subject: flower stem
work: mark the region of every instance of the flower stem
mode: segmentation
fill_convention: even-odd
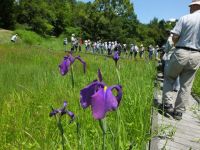
[[[65,150],[65,145],[64,134],[64,130],[61,122],[61,118],[60,116],[57,123],[58,129],[60,130],[61,140],[62,138],[61,143],[63,150]]]
[[[121,81],[120,77],[120,74],[118,68],[116,66],[116,71],[118,79],[118,83],[119,85]]]
[[[118,66],[117,65],[117,61],[115,61],[115,65],[116,69]]]
[[[120,140],[121,142],[120,133],[121,126],[120,119],[120,112],[121,111],[117,110],[117,136],[118,134],[117,139],[117,149],[120,149]]]
[[[99,124],[101,128],[103,135],[102,140],[103,138],[102,150],[105,150],[106,148],[106,120],[105,119],[101,119],[100,121],[99,119]]]
[[[74,79],[73,66],[71,66],[70,72],[71,70],[71,75],[72,87],[74,90]]]
[[[81,143],[80,138],[81,138],[80,133],[80,127],[79,118],[77,116],[76,126],[77,134],[77,138],[78,150],[80,149],[80,141]]]

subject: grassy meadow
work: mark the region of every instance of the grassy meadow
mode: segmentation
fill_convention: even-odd
[[[55,117],[50,118],[49,114],[51,107],[58,108],[62,107],[64,100],[67,100],[69,110],[75,113],[76,117],[75,121],[69,125],[69,116],[63,116],[62,121],[65,138],[65,145],[66,149],[101,149],[102,141],[102,133],[99,126],[99,122],[93,119],[90,108],[83,110],[80,106],[80,90],[97,78],[97,69],[100,68],[102,72],[104,82],[111,86],[119,83],[113,60],[104,56],[99,56],[84,54],[80,54],[87,64],[86,74],[83,73],[82,65],[78,61],[73,64],[75,83],[75,88],[72,90],[70,73],[65,76],[61,76],[59,72],[58,66],[65,54],[62,50],[54,51],[44,46],[43,48],[24,44],[23,40],[21,42],[15,44],[11,43],[5,43],[0,45],[0,95],[1,99],[0,104],[0,149],[62,149],[60,134],[57,126]],[[107,126],[107,134],[106,141],[107,149],[129,149],[129,148],[141,150],[146,148],[146,144],[150,138],[150,115],[153,96],[153,80],[155,76],[155,66],[154,62],[142,61],[133,61],[125,59],[119,60],[120,83],[123,88],[123,97],[118,110],[113,112],[109,112],[106,118]],[[77,121],[81,125],[77,134]]]
[[[194,93],[198,95],[200,98],[200,70],[199,70],[196,75],[196,77],[194,82],[193,89],[192,89]]]
[[[0,36],[1,40],[0,49],[0,137],[0,149],[9,149],[13,150],[18,149],[42,149],[49,150],[62,149],[60,133],[56,123],[55,117],[50,118],[49,114],[52,105],[55,109],[63,106],[63,101],[67,99],[68,105],[67,109],[75,113],[76,118],[73,123],[69,124],[69,117],[66,115],[62,116],[62,122],[64,130],[65,146],[67,150],[102,150],[102,134],[98,121],[94,120],[90,108],[83,110],[80,105],[80,90],[97,78],[97,69],[100,68],[103,76],[103,81],[109,86],[118,84],[118,79],[115,67],[114,61],[110,58],[103,56],[98,56],[81,53],[74,53],[75,57],[79,55],[87,62],[86,74],[84,74],[82,64],[76,61],[73,65],[75,84],[75,88],[72,88],[71,81],[70,72],[65,76],[61,76],[59,72],[58,66],[65,54],[62,49],[62,39],[47,39],[46,41],[41,37],[35,35],[28,37],[22,31],[20,41],[15,44],[8,42],[10,34],[6,34],[4,39]],[[151,107],[152,105],[154,81],[156,73],[155,66],[155,62],[151,62],[144,60],[140,60],[136,61],[127,59],[119,59],[120,83],[123,89],[123,96],[118,111],[108,112],[106,119],[107,124],[106,149],[111,150],[127,150],[125,149],[141,150],[146,149],[146,143],[151,139],[150,130]],[[40,44],[36,42],[27,44],[25,41],[27,38],[37,40]],[[195,82],[195,89],[199,90],[198,87],[200,81],[199,75]],[[76,127],[78,122],[79,128]],[[39,47],[34,45],[40,45]]]

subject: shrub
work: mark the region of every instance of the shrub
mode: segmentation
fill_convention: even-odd
[[[17,29],[15,32],[18,34],[20,39],[25,43],[31,45],[35,44],[40,45],[43,39],[43,38],[34,32],[25,30]]]

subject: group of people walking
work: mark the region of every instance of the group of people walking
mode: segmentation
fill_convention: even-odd
[[[71,51],[76,51],[74,52],[80,51],[78,52],[82,51],[82,47],[84,47],[86,53],[91,53],[96,54],[94,53],[112,55],[117,50],[120,56],[123,52],[124,57],[130,58],[134,58],[136,59],[137,57],[142,58],[144,58],[144,54],[146,50],[148,53],[148,57],[151,61],[154,58],[158,60],[159,58],[159,51],[163,48],[160,48],[157,44],[155,47],[152,45],[147,46],[149,47],[144,47],[143,44],[138,45],[136,44],[125,44],[127,43],[121,44],[120,42],[114,41],[104,41],[104,42],[101,40],[96,41],[92,41],[89,39],[82,42],[82,40],[77,40],[79,39],[75,37],[75,34],[72,34],[71,39]],[[66,52],[67,38],[64,39],[65,50]]]
[[[156,60],[159,58],[159,51],[166,53],[162,58],[164,61],[164,77],[163,94],[162,98],[163,102],[162,104],[163,108],[166,113],[171,113],[176,120],[181,120],[183,114],[186,110],[188,102],[190,98],[191,90],[196,73],[200,66],[200,0],[194,0],[189,4],[190,10],[190,14],[184,16],[179,19],[175,26],[173,30],[170,31],[169,37],[166,44],[162,47],[150,45],[145,48],[142,43],[139,46],[135,44],[121,44],[116,41],[110,41],[104,42],[100,41],[92,42],[89,39],[84,42],[86,52],[98,53],[111,55],[114,51],[118,51],[120,55],[123,51],[126,57],[127,56],[136,58],[139,53],[140,58],[142,58],[145,51],[148,51],[148,55],[149,59],[152,59],[154,54]],[[73,34],[71,39],[72,45],[72,51],[74,48],[77,43],[73,41]],[[172,92],[177,91],[177,97],[172,97]],[[174,105],[173,100],[176,100]]]

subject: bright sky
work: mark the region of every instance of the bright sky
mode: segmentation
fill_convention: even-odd
[[[140,22],[144,23],[148,23],[155,17],[161,20],[161,19],[168,20],[172,18],[179,19],[180,17],[189,13],[189,9],[188,4],[193,0],[130,0],[133,2],[135,11]]]
[[[133,1],[135,12],[140,22],[144,23],[148,23],[155,17],[161,20],[161,19],[168,20],[172,18],[179,19],[180,17],[189,13],[189,9],[188,4],[193,0],[131,0],[132,3]],[[91,1],[95,1],[93,0],[81,0],[85,2]]]

